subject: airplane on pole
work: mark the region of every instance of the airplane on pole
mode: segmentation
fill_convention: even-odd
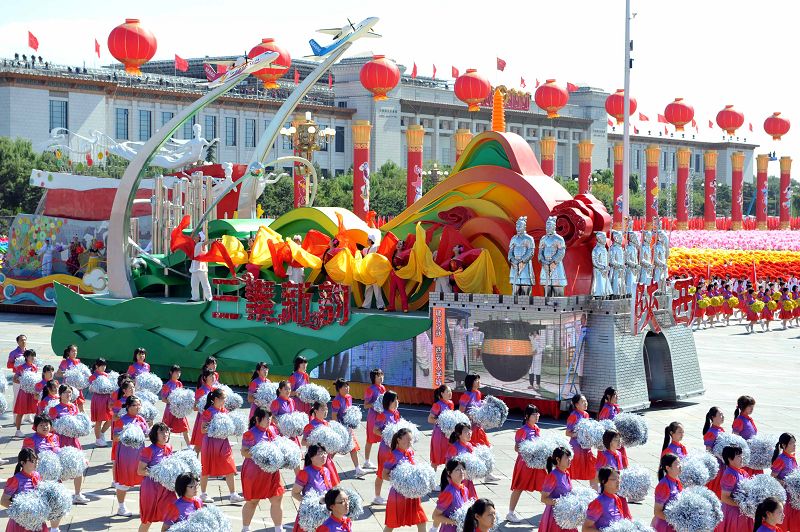
[[[325,28],[317,30],[320,33],[328,34],[333,36],[334,41],[326,46],[321,46],[314,38],[309,41],[313,55],[306,57],[315,58],[322,58],[338,48],[347,42],[355,40],[359,38],[379,38],[380,35],[372,31],[373,26],[380,20],[376,17],[370,17],[357,24],[353,24],[348,18],[348,24],[339,28]]]

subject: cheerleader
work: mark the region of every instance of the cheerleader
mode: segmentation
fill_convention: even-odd
[[[59,385],[56,380],[49,380],[41,392],[41,398],[37,404],[37,414],[47,414],[50,407],[50,403],[54,401],[59,402],[59,397],[58,393]]]
[[[464,381],[465,392],[460,395],[459,402],[459,410],[464,413],[470,416],[469,411],[474,408],[479,408],[482,404],[482,395],[479,390],[481,381],[479,375],[473,373],[465,376]],[[473,422],[471,427],[473,436],[472,443],[491,446],[487,436],[483,428]]]
[[[230,443],[228,438],[213,438],[208,435],[208,427],[216,414],[229,412],[224,408],[225,394],[222,389],[215,389],[208,394],[201,418],[201,431],[203,436],[200,453],[202,470],[200,481],[201,492],[200,499],[205,503],[213,503],[214,499],[206,493],[209,476],[224,476],[230,495],[229,499],[231,503],[243,502],[244,498],[236,492],[234,478],[236,467]]]
[[[380,395],[386,393],[386,388],[383,384],[384,376],[384,372],[379,368],[375,368],[370,371],[370,380],[371,384],[364,393],[364,407],[367,411],[366,433],[365,454],[365,460],[362,469],[375,469],[375,465],[369,461],[372,445],[381,442],[381,437],[374,432],[375,422],[378,414],[374,408],[375,401]]]
[[[754,325],[760,321],[759,315],[752,307],[756,300],[753,289],[749,287],[745,300],[745,313],[747,321],[745,328],[750,333],[754,333]],[[763,331],[763,324],[762,329]]]
[[[269,368],[265,362],[258,362],[251,377],[251,380],[248,386],[247,400],[250,405],[250,410],[249,417],[252,417],[257,407],[255,403],[255,394],[261,384],[271,382],[268,378]]]
[[[334,383],[337,394],[332,401],[331,409],[332,413],[332,419],[340,422],[346,410],[352,406],[352,397],[349,393],[350,389],[350,383],[339,377]],[[361,478],[367,474],[359,465],[358,460],[358,453],[360,446],[356,438],[354,429],[349,429],[354,446],[350,454],[351,459],[354,466],[354,474],[356,478]]]
[[[714,329],[714,323],[716,320],[720,307],[713,304],[713,298],[717,296],[717,291],[713,284],[708,284],[706,288],[707,296],[711,299],[712,303],[707,306],[706,313],[707,319],[710,327]]]
[[[24,438],[22,448],[31,448],[35,450],[38,456],[42,451],[49,451],[58,454],[62,447],[59,443],[59,437],[56,433],[52,432],[52,421],[45,415],[41,414],[34,417],[33,428],[35,432],[31,437]],[[86,505],[90,500],[81,493],[81,489],[83,477],[73,478],[74,493],[72,499],[74,505]]]
[[[570,471],[571,477],[576,480],[592,480],[596,477],[595,466],[595,456],[590,449],[583,449],[578,442],[576,437],[575,428],[580,420],[590,418],[587,410],[588,402],[583,394],[577,394],[571,398],[573,409],[567,420],[565,435],[570,438],[570,443],[573,453],[573,458]]]
[[[326,419],[328,412],[327,404],[317,401],[311,405],[309,423],[304,427],[303,431],[302,446],[308,446],[307,438],[313,430],[321,426],[328,426]],[[332,481],[337,486],[340,482],[340,478],[333,462],[333,457],[335,453],[329,451],[326,466],[329,470]]]
[[[785,477],[797,469],[797,462],[795,457],[796,441],[795,436],[787,432],[780,435],[772,458],[771,475],[778,480],[781,484],[785,486]],[[786,530],[800,530],[800,511],[794,508],[791,504],[787,504],[784,509],[785,515],[783,523]],[[792,500],[787,492],[787,501]]]
[[[95,446],[99,447],[106,447],[107,443],[104,434],[110,428],[113,417],[111,398],[111,394],[93,394],[91,399],[90,410],[91,421],[94,422],[94,431],[96,438]],[[92,374],[89,378],[89,384],[93,383],[99,376],[108,377],[106,371],[107,363],[104,358],[99,358],[93,363],[92,370]]]
[[[548,457],[546,467],[548,473],[541,490],[541,501],[547,506],[540,520],[539,527],[539,532],[578,532],[574,529],[563,529],[559,527],[555,520],[553,509],[557,499],[568,494],[572,491],[572,484],[569,473],[572,456],[571,450],[565,447],[557,447],[553,452],[552,456]]]
[[[352,522],[347,516],[349,509],[349,499],[346,491],[336,488],[332,488],[325,493],[324,502],[326,508],[332,515],[322,523],[323,524],[316,528],[316,532],[352,532]],[[276,526],[276,532],[279,532],[280,528]]]
[[[119,390],[122,386],[123,382],[132,380],[127,373],[123,373],[118,375],[116,384],[117,388],[110,395],[110,403],[112,407],[112,416],[113,414],[113,408],[119,398]]]
[[[150,445],[141,449],[137,471],[137,475],[142,477],[139,500],[141,524],[138,531],[143,532],[150,529],[151,523],[163,521],[170,504],[176,499],[175,493],[169,490],[149,477],[149,469],[158,464],[173,452],[172,446],[169,442],[170,436],[170,429],[164,422],[156,422],[150,430],[149,435]]]
[[[435,471],[439,465],[444,465],[447,459],[446,454],[449,443],[448,439],[442,431],[437,422],[439,416],[443,411],[454,410],[454,404],[452,400],[452,391],[450,387],[443,384],[434,390],[434,403],[431,408],[427,421],[433,425],[430,447],[430,461]]]
[[[654,516],[650,526],[657,532],[675,532],[674,528],[667,522],[664,512],[665,506],[679,494],[684,489],[679,477],[681,470],[681,462],[679,457],[668,452],[661,457],[658,473],[658,477],[659,481],[655,489]]]
[[[309,446],[304,459],[304,467],[296,473],[296,478],[292,490],[292,497],[297,501],[302,502],[304,495],[310,491],[325,492],[334,486],[330,477],[329,471],[325,466],[328,457],[325,448],[317,444],[313,444]],[[299,515],[294,524],[293,532],[303,532],[298,523]]]
[[[724,283],[722,291],[723,300],[722,313],[725,318],[725,322],[726,326],[730,326],[730,319],[733,314],[733,309],[730,305],[729,300],[733,296],[733,292],[730,289],[730,283]]]
[[[600,402],[600,408],[598,414],[598,420],[614,420],[618,414],[622,412],[621,408],[618,404],[618,394],[615,388],[611,387],[607,387]],[[621,445],[619,449],[622,461],[621,466],[623,468],[627,468],[629,464],[627,454],[625,447]]]
[[[42,371],[42,379],[35,385],[35,389],[36,393],[41,395],[44,389],[50,380],[54,380],[54,367],[50,364],[43,366]],[[54,381],[58,384],[57,380]]]
[[[440,492],[432,518],[435,530],[438,526],[438,532],[456,532],[458,523],[452,519],[451,515],[470,500],[468,489],[464,484],[466,477],[465,465],[459,459],[448,459],[441,475]]]
[[[77,406],[70,401],[71,397],[72,387],[65,385],[60,385],[58,390],[59,396],[59,403],[48,410],[48,417],[54,422],[61,417],[70,416],[77,416],[79,413]],[[59,443],[61,447],[74,447],[82,451],[81,443],[78,438],[66,436],[62,434],[58,434],[59,438]]]
[[[669,424],[665,429],[661,457],[665,456],[668,454],[673,454],[683,460],[687,454],[687,449],[681,442],[684,436],[684,429],[681,423],[674,421]]]
[[[515,511],[518,502],[523,491],[540,491],[547,473],[544,469],[535,469],[528,467],[521,455],[518,454],[513,471],[511,487],[512,492],[509,504],[509,511],[505,520],[514,523],[521,522],[524,518]],[[540,437],[541,431],[537,424],[540,417],[539,409],[534,405],[528,405],[524,411],[523,426],[516,431],[515,438],[515,451],[519,454],[519,445],[525,441],[534,440]]]
[[[449,438],[449,443],[446,458],[449,460],[455,458],[459,455],[464,454],[471,454],[474,450],[474,446],[471,442],[472,431],[470,425],[463,423],[457,423]],[[469,498],[477,498],[477,494],[473,480],[465,479],[464,484],[468,491]]]
[[[743,439],[748,440],[757,434],[757,428],[751,416],[756,402],[752,396],[740,396],[737,400],[737,406],[734,414],[735,418],[732,424],[732,432],[737,435],[741,436]],[[743,468],[752,476],[764,472],[761,470],[755,470],[748,467]]]
[[[753,519],[741,513],[739,506],[733,498],[733,494],[736,490],[739,483],[750,476],[742,467],[742,449],[737,446],[726,446],[722,452],[722,457],[725,464],[725,469],[721,481],[721,499],[723,511],[723,522],[717,527],[716,532],[741,532],[747,530],[753,530]]]
[[[176,389],[183,388],[183,384],[180,380],[181,374],[181,367],[178,365],[174,365],[170,368],[169,379],[164,383],[160,392],[160,399],[167,404],[161,421],[168,426],[171,433],[181,434],[187,446],[191,446],[191,440],[189,436],[188,420],[185,418],[178,418],[173,415],[168,405],[168,398],[171,392]]]
[[[427,517],[422,507],[420,499],[409,499],[401,495],[391,486],[389,493],[385,516],[385,532],[399,527],[410,526],[416,526],[419,532],[426,532]],[[391,443],[391,453],[383,467],[382,472],[383,479],[389,481],[392,470],[403,461],[415,464],[411,429],[402,428],[394,434]]]
[[[177,498],[169,503],[164,513],[162,532],[167,531],[173,524],[187,520],[192,513],[202,508],[203,504],[197,497],[199,480],[195,474],[189,472],[180,474],[176,479],[175,488],[175,493]]]
[[[214,386],[217,388],[220,382],[219,374],[217,371],[217,362],[216,358],[212,356],[208,356],[205,361],[200,371],[201,376],[204,370],[209,370],[214,376]],[[202,385],[198,381],[198,386]]]
[[[150,365],[145,360],[147,355],[146,351],[143,347],[139,347],[134,350],[132,364],[128,368],[126,372],[130,377],[131,379],[135,379],[140,374],[150,372]]]
[[[117,419],[124,414],[124,406],[128,398],[134,396],[135,392],[135,383],[129,378],[127,379],[123,379],[116,393],[117,397],[112,406],[113,419]]]
[[[783,287],[781,290],[781,296],[779,304],[780,306],[779,316],[782,321],[783,329],[787,329],[789,323],[793,318],[793,308],[791,303],[792,299],[788,287]]]
[[[10,508],[14,497],[18,494],[34,490],[41,481],[41,476],[36,470],[38,462],[38,458],[35,451],[30,448],[23,448],[18,454],[18,460],[13,476],[7,479],[0,502],[3,507]],[[9,518],[6,528],[6,532],[28,532],[30,531]],[[59,521],[51,522],[51,531],[58,530]],[[42,525],[41,532],[47,532],[47,525]]]
[[[272,414],[275,418],[279,418],[282,415],[295,412],[296,411],[294,402],[291,398],[291,386],[288,381],[280,381],[278,384],[276,399],[271,403],[270,408]]]
[[[792,288],[792,299],[794,303],[793,315],[795,322],[795,326],[800,327],[800,286],[794,285]]]
[[[33,393],[29,393],[19,388],[16,397],[13,411],[15,415],[15,428],[16,426],[15,438],[23,438],[24,436],[21,430],[22,417],[29,414],[36,414],[37,404],[37,396]],[[22,373],[27,372],[38,372],[38,367],[35,365],[36,353],[33,349],[28,349],[23,353],[24,363],[14,368],[14,372],[13,383],[19,385]]]
[[[64,349],[63,354],[63,359],[59,366],[58,372],[56,374],[56,378],[62,379],[66,371],[71,368],[82,363],[77,357],[78,351],[77,345],[71,344]],[[76,405],[81,413],[84,413],[84,407],[85,399],[82,390],[78,390],[78,397],[75,402]]]
[[[717,407],[712,407],[707,413],[705,419],[704,426],[702,431],[704,444],[708,452],[712,453],[719,433],[724,432],[723,424],[725,420],[722,410]],[[719,497],[721,496],[721,479],[725,469],[724,464],[721,460],[717,459],[720,465],[718,475],[705,486]]]
[[[378,453],[378,463],[375,482],[375,496],[372,502],[373,505],[385,505],[387,500],[380,495],[383,481],[383,467],[385,462],[391,455],[391,449],[386,444],[382,437],[382,433],[386,426],[397,422],[402,417],[398,411],[399,405],[399,400],[396,392],[389,390],[384,393],[382,401],[383,412],[378,414],[375,421],[375,425],[373,429],[373,434],[380,438],[380,443]]]
[[[200,375],[200,384],[195,393],[195,403],[196,403],[204,396],[209,394],[216,389],[214,382],[214,373],[205,368]],[[203,439],[203,435],[200,429],[202,412],[201,413],[195,404],[194,410],[198,412],[197,413],[190,440],[190,444],[194,447],[195,452],[199,455]]]
[[[482,498],[474,502],[467,512],[463,529],[463,532],[488,532],[494,528],[496,524],[496,511],[494,503],[490,499]]]
[[[766,332],[770,332],[770,323],[774,318],[774,310],[769,307],[769,303],[773,301],[772,296],[772,292],[771,288],[766,288],[761,296],[761,299],[765,304],[761,314],[762,320],[762,329]]]
[[[297,395],[297,389],[304,385],[310,383],[310,378],[306,370],[308,362],[306,358],[302,356],[297,356],[294,360],[294,370],[292,374],[289,378],[289,382],[291,386],[292,391],[291,395],[295,404],[296,411],[309,413],[311,406],[303,402]]]
[[[138,425],[145,435],[149,431],[146,421],[138,415],[141,404],[140,400],[134,395],[126,398],[121,411],[121,416],[112,423],[112,458],[114,462],[113,477],[116,489],[116,496],[119,505],[117,515],[129,518],[133,514],[126,508],[125,499],[127,491],[141,484],[142,477],[138,472],[138,466],[140,454],[140,450],[126,445],[119,441],[119,435],[126,426],[130,424]]]
[[[267,498],[270,503],[270,513],[276,532],[280,532],[283,516],[281,502],[285,491],[279,471],[268,473],[259,467],[252,459],[251,450],[254,446],[262,442],[271,441],[278,437],[278,432],[275,426],[271,424],[271,413],[263,407],[257,407],[249,421],[249,428],[242,437],[241,453],[244,458],[241,470],[241,478],[245,503],[242,509],[243,532],[247,532],[260,501]]]
[[[622,464],[622,458],[619,450],[621,443],[621,438],[619,434],[616,430],[606,430],[602,438],[604,449],[598,452],[595,464],[595,468],[598,474],[602,468],[610,468],[619,471],[625,469]],[[599,478],[596,476],[590,483],[592,487],[596,489],[599,483]]]
[[[706,313],[706,307],[699,304],[705,298],[705,292],[702,283],[698,283],[695,289],[695,314],[693,320],[694,330],[699,330],[701,325],[705,328],[704,318]]]
[[[586,514],[586,519],[582,528],[582,532],[598,532],[619,520],[632,518],[626,501],[618,495],[620,475],[619,471],[604,466],[598,473],[598,478],[600,494],[596,499],[589,504]]]
[[[777,499],[773,497],[768,497],[758,505],[756,510],[753,531],[756,532],[781,532],[784,530],[791,531],[791,523],[787,522],[785,511],[792,505],[789,504],[785,505]],[[785,527],[778,527],[781,523]]]

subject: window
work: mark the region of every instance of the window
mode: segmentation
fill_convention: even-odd
[[[225,146],[237,146],[237,119],[233,117],[226,117],[225,122]]]
[[[292,142],[292,136],[286,135],[281,135],[282,141],[282,149],[285,150],[290,151],[293,149]],[[287,123],[283,126],[287,129],[291,127],[291,123]]]
[[[421,126],[422,124],[423,128],[432,128],[432,119],[428,118],[423,118],[421,121]]]
[[[256,119],[245,119],[245,147],[252,148],[256,146]]]
[[[49,100],[49,132],[56,128],[68,128],[68,102],[60,100]]]
[[[338,107],[341,108],[347,108],[347,102],[345,101],[339,101],[337,104]]]
[[[345,130],[344,126],[336,126],[335,129],[336,132],[335,137],[335,152],[339,153],[343,153],[345,150]]]
[[[139,110],[139,140],[144,141],[148,140],[152,134],[152,112],[148,110]]]
[[[557,136],[559,140],[567,140],[568,138],[568,132],[566,131],[558,131]]]
[[[329,147],[327,142],[323,142],[323,137],[320,135],[318,138],[318,144],[320,147],[319,151],[323,152],[327,152]],[[318,132],[325,130],[328,126],[324,124],[318,124],[317,128]]]
[[[187,140],[193,138],[193,134],[192,130],[194,125],[196,122],[196,117],[192,116],[183,123],[182,132],[183,138]]]
[[[537,134],[536,128],[532,127],[528,127],[530,128],[526,128],[527,133],[527,137],[536,138]]]
[[[172,112],[166,111],[162,111],[161,114],[161,126],[163,126],[169,122],[174,117],[174,113]]]
[[[217,117],[212,115],[206,115],[204,118],[204,129],[205,137],[210,140],[216,138],[217,138]]]
[[[636,150],[636,162],[635,166],[637,169],[641,168],[641,152],[640,150]]]
[[[449,130],[453,129],[452,128],[452,121],[450,120],[440,120],[440,129]]]
[[[335,171],[334,175],[337,176],[344,175],[344,169],[340,169],[336,168]]]
[[[122,108],[116,108],[116,112],[115,116],[116,120],[116,126],[115,130],[116,134],[116,139],[121,140],[129,140],[129,110]]]
[[[699,154],[695,154],[694,161],[694,170],[699,171],[701,168],[701,155]]]
[[[457,126],[461,129],[470,129],[470,122],[459,122]]]
[[[572,136],[572,140],[575,141],[580,141],[582,136],[581,132],[573,132]]]

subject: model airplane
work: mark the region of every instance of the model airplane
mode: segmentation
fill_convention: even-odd
[[[259,70],[268,66],[280,56],[277,52],[269,51],[252,58],[240,57],[235,61],[218,61],[214,63],[218,66],[216,71],[209,63],[204,64],[204,69],[209,82],[200,82],[199,84],[211,88],[215,88],[229,81],[233,78],[239,76],[243,78],[248,74],[254,71]]]
[[[335,50],[345,43],[362,37],[371,38],[376,38],[381,36],[372,31],[372,27],[380,20],[376,17],[370,17],[355,25],[348,19],[348,24],[340,28],[325,28],[316,31],[322,33],[332,35],[334,40],[331,44],[324,46],[320,45],[314,38],[309,41],[313,55],[308,57],[323,57]]]

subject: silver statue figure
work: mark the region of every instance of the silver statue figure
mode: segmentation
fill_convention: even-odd
[[[612,296],[619,297],[623,296],[625,292],[625,253],[622,244],[623,237],[621,231],[615,230],[611,232],[612,243],[608,251],[609,257],[609,264],[610,270],[609,279]]]
[[[524,295],[529,295],[531,288],[535,282],[532,260],[535,250],[535,242],[533,238],[526,233],[526,227],[527,217],[523,216],[518,219],[516,223],[516,234],[510,241],[509,246],[508,259],[510,266],[510,283],[512,286],[512,295],[517,295],[520,288],[522,289]]]
[[[657,239],[653,249],[654,281],[658,284],[660,292],[664,293],[665,284],[668,275],[667,258],[667,248],[665,244],[666,234],[664,231],[658,231],[656,237]]]
[[[593,273],[591,289],[591,294],[593,297],[604,298],[611,295],[611,291],[609,281],[609,257],[608,250],[606,246],[607,240],[604,232],[595,232],[596,244],[592,251],[592,259]]]
[[[625,256],[625,292],[628,296],[633,294],[639,281],[640,269],[640,246],[637,233],[631,230],[628,233],[627,243],[624,250]]]
[[[640,255],[640,262],[641,268],[639,280],[639,284],[650,285],[653,279],[653,271],[654,267],[652,257],[652,232],[648,230],[642,231],[642,241]]]
[[[538,259],[542,267],[540,275],[540,283],[544,288],[544,293],[545,297],[557,296],[563,296],[563,290],[567,283],[565,269],[563,265],[563,261],[566,251],[566,246],[564,238],[555,233],[556,225],[556,216],[549,216],[546,222],[546,233],[540,240],[539,244]]]

